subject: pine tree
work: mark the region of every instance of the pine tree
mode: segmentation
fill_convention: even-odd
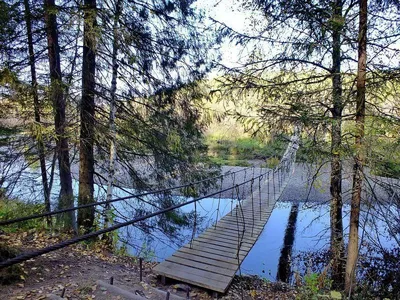
[[[292,1],[269,1],[259,0],[247,5],[247,9],[262,12],[263,19],[257,19],[259,26],[255,34],[244,34],[232,31],[223,24],[219,24],[229,37],[241,44],[251,45],[253,50],[241,69],[224,69],[231,75],[222,83],[232,90],[250,92],[251,97],[261,99],[258,110],[264,121],[254,120],[258,124],[253,126],[262,128],[265,124],[283,130],[295,122],[303,122],[305,129],[327,130],[330,126],[331,144],[331,180],[330,184],[331,200],[331,234],[332,278],[335,286],[339,288],[344,284],[344,257],[342,211],[342,121],[345,104],[343,90],[342,66],[343,62],[343,36],[351,37],[352,32],[345,13],[351,12],[351,7],[344,7],[345,3],[341,0],[316,2]],[[264,45],[268,49],[261,49]],[[327,111],[331,116],[327,117]]]
[[[96,61],[97,27],[97,7],[96,0],[84,0],[84,21],[83,44],[82,73],[82,99],[80,105],[80,138],[79,161],[79,192],[78,201],[79,205],[89,204],[94,202],[94,150],[95,128],[95,109]],[[86,232],[92,230],[94,219],[94,207],[83,209],[78,211],[78,226]]]

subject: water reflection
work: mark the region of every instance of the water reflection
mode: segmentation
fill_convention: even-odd
[[[120,237],[122,241],[126,243],[127,251],[131,254],[144,257],[149,260],[162,261],[171,255],[182,246],[191,240],[192,235],[197,236],[209,227],[214,225],[216,221],[226,214],[231,210],[231,199],[206,198],[197,202],[196,210],[193,203],[181,208],[181,212],[187,215],[191,215],[190,222],[184,226],[180,226],[178,231],[174,231],[170,232],[161,226],[158,218],[152,218],[145,221],[141,224],[137,226],[131,226],[120,229]],[[197,225],[193,233],[193,225],[195,211],[197,212],[196,219]],[[120,202],[117,206],[124,207],[126,204]],[[188,201],[183,196],[181,201]],[[219,214],[217,211],[219,205]]]
[[[268,221],[257,242],[244,260],[241,266],[241,273],[258,275],[273,281],[277,279],[289,282],[290,274],[294,270],[290,270],[290,260],[300,252],[324,250],[329,246],[329,205],[314,202],[310,203],[295,201],[277,203]],[[212,198],[207,198],[198,202],[196,212],[193,204],[183,207],[175,213],[150,219],[135,225],[123,228],[118,232],[121,239],[119,246],[125,247],[129,254],[138,255],[156,261],[161,261],[171,255],[183,245],[189,242],[193,234],[193,220],[197,218],[197,227],[194,235],[196,236],[212,225],[231,210],[236,204],[236,200]],[[115,222],[120,222],[160,209],[153,204],[168,206],[168,201],[163,204],[163,200],[168,200],[171,195],[160,201],[160,195],[155,195],[153,200],[151,196],[114,203]],[[20,174],[20,184],[13,189],[13,196],[22,199],[42,199],[41,192],[40,174],[28,173],[27,172]],[[389,249],[393,247],[393,242],[390,238],[384,220],[376,219],[366,223],[365,238],[379,240],[379,244]],[[105,200],[105,186],[95,185],[95,191],[96,199]],[[123,197],[136,192],[132,189],[124,191],[116,188],[114,192],[114,197]],[[344,228],[348,227],[349,206],[345,205],[343,211],[344,218],[343,222]],[[54,185],[52,200],[55,202],[58,192],[57,176]],[[185,202],[189,198],[173,196],[174,202]],[[78,182],[73,180],[74,194],[77,194]],[[36,184],[28,184],[24,180],[31,180]],[[395,206],[384,209],[397,210]],[[102,208],[97,208],[99,213]]]
[[[278,281],[289,282],[290,278],[291,268],[291,259],[295,236],[296,227],[297,223],[297,219],[299,211],[299,204],[295,202],[292,206],[289,217],[286,229],[285,231],[284,242],[281,252],[278,265],[277,278]]]

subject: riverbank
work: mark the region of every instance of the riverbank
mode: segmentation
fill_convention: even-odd
[[[186,299],[186,286],[172,281],[163,286],[151,269],[155,264],[150,262],[143,262],[143,280],[140,282],[139,264],[137,258],[113,254],[106,250],[101,243],[89,244],[91,245],[79,244],[50,253],[28,261],[22,264],[20,269],[21,273],[18,280],[7,285],[0,285],[0,293],[3,299],[46,299],[48,294],[61,296],[65,288],[64,297],[68,299],[127,299],[117,295],[111,290],[99,285],[97,281],[109,282],[113,277],[114,285],[134,294],[143,296],[149,299],[165,299],[162,292],[170,291],[172,295]],[[226,295],[222,295],[220,299],[296,299],[296,290],[288,285],[280,283],[272,283],[254,276],[246,276],[242,277],[236,276]],[[53,244],[65,237],[45,234],[45,233],[30,232],[26,233],[0,234],[0,244],[5,244],[24,251],[43,247]],[[191,299],[212,299],[212,294],[208,291],[192,287],[189,293]]]

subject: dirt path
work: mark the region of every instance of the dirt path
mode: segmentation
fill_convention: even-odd
[[[65,288],[64,298],[69,299],[126,299],[112,293],[105,288],[95,283],[99,280],[109,282],[112,276],[115,285],[133,293],[141,295],[148,299],[166,299],[156,291],[169,291],[175,295],[186,298],[186,291],[181,291],[188,286],[173,282],[168,282],[165,286],[160,283],[156,275],[151,272],[155,263],[144,262],[143,281],[139,281],[139,268],[137,259],[129,257],[114,256],[97,244],[95,247],[80,244],[50,253],[26,262],[21,265],[21,273],[18,281],[8,285],[0,285],[0,291],[1,299],[47,299],[46,295],[51,294],[60,296]],[[272,284],[256,277],[244,277],[235,279],[227,294],[219,299],[295,299],[295,291],[287,286],[280,284]],[[51,237],[44,234],[38,234],[33,232],[29,234],[0,234],[0,244],[26,249],[42,247],[55,243],[64,237]],[[190,299],[212,299],[210,292],[191,286]]]

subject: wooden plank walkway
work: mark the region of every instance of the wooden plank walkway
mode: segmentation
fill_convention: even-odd
[[[238,206],[218,221],[216,225],[209,228],[192,241],[184,246],[163,262],[159,264],[154,268],[154,272],[162,276],[205,288],[220,293],[225,293],[244,259],[253,247],[267,222],[276,202],[279,198],[286,185],[288,180],[279,188],[278,179],[275,175],[275,192],[271,174],[269,181],[262,184],[261,193],[261,198],[257,185],[257,191],[250,195]]]

